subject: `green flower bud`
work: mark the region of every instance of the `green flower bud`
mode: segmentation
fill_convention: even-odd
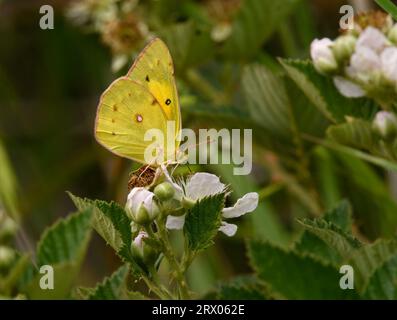
[[[163,182],[155,187],[154,192],[154,193],[157,197],[159,199],[162,201],[166,201],[172,199],[175,193],[175,190],[172,185],[168,182]]]
[[[14,260],[15,258],[15,251],[12,249],[8,247],[4,246],[0,246],[0,269],[6,268],[10,266]]]
[[[181,203],[183,208],[188,209],[192,208],[195,204],[197,202],[193,200],[186,197],[183,197]]]
[[[15,221],[8,217],[5,217],[4,221],[0,223],[0,239],[8,239],[14,236],[16,233],[18,229],[18,226]]]
[[[349,59],[354,52],[357,40],[357,38],[351,35],[345,35],[338,37],[334,42],[333,47],[332,45],[332,50],[337,61],[339,62],[343,62],[349,60]]]
[[[381,111],[377,113],[372,125],[373,129],[375,132],[377,134],[382,138],[386,140],[390,140],[394,139],[397,135],[397,118],[393,113],[384,111]]]
[[[395,24],[390,30],[388,33],[388,39],[392,42],[397,45],[397,24]]]

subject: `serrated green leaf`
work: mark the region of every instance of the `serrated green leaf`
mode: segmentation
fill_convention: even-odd
[[[225,196],[222,192],[218,194],[201,199],[190,209],[188,211],[186,215],[184,227],[184,233],[188,243],[189,249],[195,252],[203,250],[213,244],[213,239],[217,233],[221,223],[221,213],[224,206]]]
[[[326,212],[322,219],[317,219],[313,221],[306,220],[302,223],[308,222],[308,224],[303,226],[307,229],[302,235],[300,239],[295,245],[295,250],[302,253],[313,255],[323,260],[336,266],[340,265],[343,260],[349,254],[350,250],[353,250],[360,245],[350,234],[352,224],[351,217],[351,208],[349,202],[345,200],[343,200],[332,209]],[[321,229],[320,225],[326,228],[326,230],[318,230],[319,227]]]
[[[244,68],[242,79],[242,85],[244,94],[252,119],[257,122],[264,128],[274,135],[285,140],[290,140],[291,133],[290,118],[290,104],[283,80],[261,65],[252,65]]]
[[[293,9],[298,0],[285,0],[281,1],[265,0],[245,0],[232,25],[232,34],[225,42],[223,50],[226,55],[235,58],[240,58],[249,57],[255,54],[266,40],[271,36],[276,29],[284,20]]]
[[[93,200],[80,198],[68,192],[69,197],[71,198],[75,205],[79,210],[83,210],[92,207],[94,215],[92,222],[92,226],[109,245],[117,252],[120,250],[123,244],[120,234],[115,228],[112,223],[111,219],[101,212]]]
[[[272,245],[268,243],[259,241],[250,241],[248,244],[248,250],[251,264],[260,279],[261,279],[269,286],[271,290],[281,295],[287,299],[348,299],[357,298],[356,294],[351,290],[341,290],[339,286],[340,274],[338,269],[312,257],[292,251],[288,251]]]
[[[345,97],[340,94],[333,83],[332,78],[321,75],[315,69],[311,62],[307,61],[282,59],[280,61],[290,77],[301,89],[315,106],[331,121],[336,122],[344,122],[346,116],[350,116],[365,119],[372,119],[378,109],[375,103],[371,100],[362,98],[358,99],[350,99]]]
[[[336,205],[336,206],[325,213],[324,218],[325,220],[334,224],[339,227],[339,228],[345,232],[349,232],[351,231],[352,223],[352,212],[350,203],[346,200],[342,200],[341,202]]]
[[[126,299],[126,281],[128,274],[129,268],[127,264],[122,266],[111,275],[110,277],[106,278],[94,288],[88,292],[87,300],[117,300]]]
[[[305,230],[299,239],[294,245],[294,250],[299,253],[309,255],[317,258],[325,263],[329,263],[335,266],[339,266],[343,259],[334,249],[329,247],[325,242],[315,235],[306,230]]]
[[[43,275],[35,271],[32,279],[26,287],[26,292],[31,299],[64,299],[68,297],[75,281],[87,249],[91,234],[91,229],[92,209],[87,210],[71,215],[65,219],[60,220],[44,232],[38,244],[37,253],[37,266],[49,265],[53,267],[54,273],[54,290],[44,290],[39,287],[40,280]]]
[[[360,242],[334,224],[323,219],[316,219],[314,220],[304,219],[299,221],[305,229],[315,235],[322,240],[331,248],[336,250],[340,256],[346,259],[351,255],[352,251],[360,247],[361,246]]]
[[[348,263],[354,268],[355,281],[355,285],[364,298],[373,299],[397,299],[397,288],[396,284],[397,280],[397,240],[381,240],[372,244],[364,246],[358,250],[357,250]]]
[[[230,281],[220,284],[217,291],[217,299],[224,300],[263,300],[266,298],[265,289],[264,287],[255,276],[241,276],[230,280]]]
[[[89,207],[93,207],[94,217],[92,225],[95,230],[103,237],[105,241],[111,245],[122,259],[127,262],[132,262],[134,260],[130,251],[130,247],[132,240],[131,226],[130,225],[131,222],[123,208],[114,202],[108,203],[104,201],[98,200],[83,199],[68,193],[77,208],[81,209]]]
[[[367,121],[359,119],[352,119],[351,121],[338,125],[330,126],[327,131],[327,135],[331,140],[344,145],[372,152],[373,153],[378,153],[376,150],[376,139],[371,127],[371,123]]]

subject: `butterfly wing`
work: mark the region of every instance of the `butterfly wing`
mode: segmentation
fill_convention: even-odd
[[[153,141],[144,141],[144,137],[147,130],[154,129],[158,129],[166,136],[167,124],[165,115],[156,98],[144,87],[128,78],[124,77],[114,81],[101,97],[97,112],[95,131],[95,135],[98,142],[115,154],[124,157],[143,163],[151,164],[151,160],[145,159],[145,150]]]
[[[181,127],[181,119],[180,110],[177,92],[174,75],[174,70],[172,58],[168,49],[164,42],[158,38],[155,38],[148,44],[138,57],[128,73],[127,77],[143,86],[156,98],[166,117],[167,121],[175,121],[175,140],[179,136]],[[176,141],[176,148],[179,148],[179,142]]]

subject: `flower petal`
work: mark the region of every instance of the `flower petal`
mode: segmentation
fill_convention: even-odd
[[[185,188],[187,197],[193,200],[203,199],[202,198],[220,193],[224,191],[226,186],[220,182],[220,178],[213,174],[203,172],[199,172],[190,177],[187,182]]]
[[[369,26],[361,33],[358,39],[357,43],[357,47],[362,47],[369,48],[379,53],[387,46],[388,41],[385,35],[378,29],[371,26]]]
[[[220,226],[219,231],[223,232],[226,235],[230,237],[235,235],[237,231],[237,225],[233,224],[225,223],[227,222],[222,221],[221,228]]]
[[[387,48],[381,53],[382,70],[385,76],[390,80],[397,83],[397,48],[395,47],[389,47],[391,48]]]
[[[334,60],[334,58],[331,47],[332,47],[333,43],[333,41],[328,38],[325,38],[321,39],[315,39],[311,44],[311,46],[310,51],[312,60],[315,61],[320,60],[318,59]]]
[[[365,96],[365,93],[362,88],[351,81],[339,76],[337,76],[333,78],[334,83],[338,90],[343,96],[351,98],[356,98]]]
[[[181,230],[183,228],[185,220],[185,216],[171,216],[171,215],[167,217],[166,226],[167,229],[177,230]]]
[[[250,192],[252,193],[248,193],[241,198],[237,200],[237,201],[233,207],[225,208],[223,210],[222,216],[225,218],[234,218],[239,217],[249,212],[253,211],[257,208],[258,204],[259,197],[258,193],[254,192]]]
[[[127,198],[127,207],[133,212],[137,212],[139,206],[143,203],[146,209],[150,211],[152,210],[153,197],[154,195],[153,193],[142,187],[137,187],[132,189]]]

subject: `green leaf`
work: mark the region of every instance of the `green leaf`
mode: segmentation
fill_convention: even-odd
[[[397,204],[390,194],[390,192],[385,184],[383,179],[374,168],[356,157],[348,156],[345,154],[339,153],[336,154],[340,164],[338,170],[341,174],[340,178],[343,182],[343,186],[348,197],[352,202],[357,220],[360,221],[360,229],[365,235],[371,239],[375,239],[381,236],[386,237],[390,237],[394,236],[397,228]]]
[[[216,235],[221,224],[221,213],[224,206],[225,197],[224,193],[219,193],[219,194],[201,199],[187,212],[184,227],[184,231],[188,244],[189,249],[195,252],[197,252],[205,249],[213,244],[213,239]]]
[[[378,109],[376,105],[372,100],[363,98],[355,99],[346,98],[340,94],[333,83],[332,78],[321,75],[315,69],[311,62],[298,60],[284,59],[279,60],[291,78],[301,89],[313,104],[332,122],[344,122],[346,116],[350,116],[365,119],[372,119]]]
[[[353,119],[349,121],[349,122],[332,126],[331,125],[327,131],[327,135],[331,140],[344,145],[368,151],[375,154],[379,154],[379,152],[376,148],[377,140],[372,130],[371,123],[367,121],[359,119]]]
[[[281,1],[265,0],[245,0],[233,23],[231,36],[227,39],[224,45],[224,51],[226,55],[235,58],[251,57],[258,51],[264,42],[269,39],[276,29],[291,12],[298,0],[285,0]]]
[[[328,265],[310,256],[301,254],[293,251],[288,251],[272,245],[268,243],[259,241],[250,241],[248,244],[248,250],[251,264],[259,277],[268,285],[270,290],[278,294],[287,299],[350,299],[358,297],[350,290],[341,290],[339,286],[340,275],[338,269],[330,265]]]
[[[127,289],[126,284],[127,277],[128,275],[129,267],[126,263],[113,273],[110,277],[106,278],[94,288],[87,293],[89,293],[87,297],[88,300],[117,300],[126,299],[126,293]]]
[[[378,4],[380,6],[391,15],[394,19],[395,20],[397,20],[397,6],[390,0],[375,0]]]
[[[364,298],[371,299],[397,299],[397,288],[396,284],[397,280],[397,240],[381,240],[361,248],[352,256],[349,263],[354,269],[355,281],[355,285]]]
[[[338,227],[343,231],[345,232],[349,232],[351,231],[352,223],[352,211],[350,203],[346,200],[343,200],[339,203],[333,208],[325,213],[324,218],[325,220],[334,224]]]
[[[39,285],[40,280],[43,275],[35,271],[32,279],[26,288],[26,292],[31,299],[64,299],[68,297],[79,271],[87,249],[91,234],[91,229],[90,225],[92,216],[92,210],[88,209],[79,213],[73,214],[66,218],[59,221],[45,231],[38,245],[37,252],[37,266],[49,265],[53,267],[54,273],[54,290],[42,290]]]
[[[256,277],[252,276],[239,276],[227,282],[220,284],[217,291],[217,299],[224,300],[262,300],[266,298],[265,289],[260,283]]]
[[[325,242],[315,235],[306,230],[302,234],[298,241],[294,245],[294,250],[299,253],[308,255],[317,258],[325,263],[329,263],[336,267],[343,261],[342,257],[337,253],[337,251],[327,245]]]
[[[344,232],[344,231],[334,224],[323,219],[316,219],[314,220],[304,219],[299,221],[305,229],[315,235],[322,240],[331,248],[335,249],[342,258],[348,258],[353,250],[358,248],[361,246],[360,242],[353,237],[349,234]]]
[[[282,78],[277,76],[266,68],[260,65],[252,65],[244,68],[242,79],[242,85],[244,94],[252,119],[273,135],[288,141],[291,135],[290,120],[290,105],[284,83]]]
[[[253,122],[265,130],[268,134],[260,134],[261,138],[265,136],[277,137],[277,141],[283,145],[278,148],[273,148],[276,152],[291,156],[296,160],[297,148],[300,147],[300,137],[302,133],[318,136],[323,136],[328,122],[325,118],[312,104],[305,96],[301,94],[301,90],[289,79],[281,75],[276,74],[265,67],[261,65],[254,64],[243,68],[242,85],[245,100]]]
[[[317,219],[312,221],[308,220],[303,220],[302,223],[306,230],[295,245],[295,249],[299,252],[315,256],[324,261],[332,264],[335,266],[339,266],[343,259],[347,257],[351,250],[361,245],[350,234],[352,224],[351,217],[351,208],[349,202],[343,199],[337,206],[325,213],[324,217],[321,219]]]
[[[134,261],[130,251],[130,247],[132,240],[132,236],[130,224],[131,222],[123,208],[114,202],[108,203],[104,201],[98,200],[83,199],[73,195],[74,194],[68,193],[77,208],[82,209],[90,207],[93,208],[94,216],[92,226],[103,238],[118,254],[124,261],[129,262]]]

